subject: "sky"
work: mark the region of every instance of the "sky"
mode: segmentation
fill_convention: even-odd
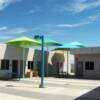
[[[28,36],[32,38],[34,38],[34,35],[40,34],[45,36],[45,38],[49,38],[54,40],[60,43],[65,44],[70,42],[77,41],[82,43],[87,46],[100,46],[100,0],[0,0],[0,41],[3,42],[12,39],[22,36]]]

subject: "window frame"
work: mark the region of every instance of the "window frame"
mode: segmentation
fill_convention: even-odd
[[[10,60],[8,59],[2,59],[1,62],[1,68],[0,69],[3,70],[9,70],[10,64]]]
[[[34,61],[28,61],[28,70],[33,70],[34,68]]]
[[[85,61],[85,70],[92,70],[90,71],[94,70],[94,61]],[[87,64],[87,65],[86,66],[86,64]]]

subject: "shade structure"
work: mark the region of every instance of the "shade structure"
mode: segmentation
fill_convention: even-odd
[[[61,45],[63,44],[59,43],[58,42],[48,38],[44,38],[44,47],[46,47],[47,51],[49,51],[48,48],[50,47],[59,46],[63,46]],[[46,71],[48,75],[48,61],[47,63],[47,71]],[[39,39],[39,41],[40,41],[40,40]]]
[[[76,48],[81,47],[79,48],[85,47],[86,47],[86,46],[79,42],[76,41],[74,42],[69,43],[69,45],[76,46],[71,48]]]
[[[51,39],[45,39],[44,42],[44,46],[48,47],[51,46],[62,46],[62,44],[55,41]]]
[[[68,66],[69,59],[69,53],[70,49],[79,48],[87,47],[85,46],[81,43],[76,41],[74,42],[68,43],[53,50],[54,51],[67,52],[67,75],[68,77],[68,73],[69,67],[68,69],[69,65]]]
[[[60,50],[64,51],[69,50],[75,48],[79,48],[86,47],[86,46],[79,42],[70,42],[72,43],[68,43],[53,50]]]
[[[24,64],[25,66],[24,59],[25,61],[24,57],[25,55],[25,51],[24,47],[36,46],[42,44],[40,42],[32,39],[28,37],[24,37],[26,36],[22,37],[21,37],[7,41],[6,43],[5,41],[6,44],[11,45],[23,47],[23,78],[25,73],[24,68],[25,70]]]
[[[62,44],[55,41],[51,39],[46,38],[45,40],[44,38],[44,46],[47,47],[47,51],[48,51],[48,47],[61,46],[62,46]],[[47,63],[47,75],[48,73],[48,61]]]
[[[41,44],[39,41],[31,39],[32,38],[27,37],[23,36],[25,37],[21,37],[7,41],[6,44],[18,46],[23,47],[36,46]]]

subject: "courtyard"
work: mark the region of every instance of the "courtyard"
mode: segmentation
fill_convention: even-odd
[[[39,88],[40,78],[32,78],[30,79],[22,79],[19,81],[15,80],[5,81],[0,81],[0,100],[31,100],[62,100],[100,100],[100,84],[100,80],[91,80],[73,79],[51,78],[45,78],[45,88]]]

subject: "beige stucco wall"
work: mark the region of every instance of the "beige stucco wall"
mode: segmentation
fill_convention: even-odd
[[[99,54],[100,52],[100,47],[85,47],[83,48],[79,48],[71,49],[70,53],[71,52],[73,54]]]
[[[23,49],[24,51],[24,60],[26,61],[25,66],[26,70],[25,68],[25,74],[28,70],[28,61],[34,61],[34,68],[37,69],[37,62],[40,61],[41,63],[41,50],[36,50],[33,48],[24,48],[24,49],[20,47],[14,46],[9,46],[4,44],[0,44],[0,62],[1,64],[1,60],[4,59],[8,59],[10,62],[10,66],[9,70],[0,70],[0,76],[7,76],[7,73],[12,73],[12,60],[18,60],[18,63],[19,67],[18,65],[19,74],[23,72],[22,64],[23,63],[19,62],[23,60]],[[50,52],[45,51],[45,68],[44,72],[45,70],[45,75],[49,74],[52,75],[50,74],[55,74],[56,72],[56,67],[55,67],[57,62],[61,62],[63,63],[62,67],[61,65],[59,70],[65,72],[67,72],[67,57],[66,53],[62,53]],[[69,55],[69,64],[68,62],[69,70],[69,74],[70,72],[71,60],[72,62],[74,57]]]
[[[63,71],[64,68],[64,64],[65,58],[63,53],[51,52],[49,52],[48,59],[48,73],[51,75],[57,74],[57,68],[59,67],[59,72]],[[63,64],[62,66],[58,67],[60,66],[57,66],[57,64],[58,62]]]
[[[19,72],[18,70],[19,75],[21,72],[23,75],[23,70],[22,72],[23,68],[22,69],[23,66],[21,61],[23,60],[23,57],[26,62],[25,63],[25,72],[26,74],[28,70],[29,72],[28,67],[28,61],[34,61],[34,68],[37,69],[37,62],[40,61],[41,63],[41,50],[36,50],[33,48],[28,49],[30,48],[24,48],[24,49],[20,47],[7,45],[5,44],[0,44],[0,62],[1,64],[1,60],[4,59],[8,59],[10,62],[10,66],[9,70],[0,70],[0,75],[1,77],[5,76],[3,77],[7,76],[5,77],[12,76],[7,74],[12,73],[12,66],[13,68],[12,64],[12,60],[18,60],[18,66],[19,64],[18,68]],[[45,73],[48,74],[46,73],[47,69],[47,59],[48,61],[47,56],[47,52],[45,52],[45,67],[44,65],[45,69]],[[23,51],[24,53],[24,58],[23,55]],[[0,67],[1,69],[1,65]]]
[[[10,62],[9,70],[0,70],[0,77],[4,77],[2,76],[7,77],[11,77],[10,73],[12,73],[12,66],[13,68],[12,64],[12,60],[18,60],[18,71],[19,69],[18,73],[21,74],[19,73],[24,71],[20,71],[24,69],[19,67],[22,67],[22,65],[20,65],[20,61],[23,60],[23,48],[14,46],[10,46],[9,44],[9,46],[5,44],[0,44],[0,62],[1,64],[1,60],[4,59],[8,59]],[[25,48],[24,51],[24,60],[27,61],[28,60],[33,61],[34,51],[35,50],[31,49]],[[26,66],[27,69],[27,64],[25,64]],[[0,67],[1,69],[1,65]]]
[[[56,65],[57,62],[62,62],[63,64],[64,65],[60,67],[60,71],[67,72],[65,73],[69,72],[67,73],[71,74],[71,67],[74,63],[74,55],[70,54],[68,56],[68,60],[67,57],[67,53],[66,52],[62,53],[64,52],[61,53],[57,52],[59,53],[55,52],[49,52],[48,61],[48,63],[52,65],[53,62],[52,61],[53,58],[55,58],[54,61],[53,67],[52,67],[50,72],[51,74],[53,69],[55,74],[56,72],[56,67],[55,69]],[[68,68],[67,67],[68,64]],[[68,69],[68,71],[66,70]],[[55,57],[54,56],[55,54]],[[50,69],[49,68],[49,70],[50,70]]]
[[[83,61],[83,77],[88,78],[100,78],[100,54],[89,54],[79,55],[80,54],[76,55],[76,61]],[[94,61],[94,70],[85,70],[85,61]]]

